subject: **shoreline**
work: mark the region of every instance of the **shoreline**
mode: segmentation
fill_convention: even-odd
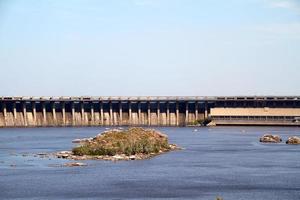
[[[184,148],[178,147],[178,146],[174,144],[171,144],[169,145],[170,149],[168,150],[161,151],[163,150],[161,150],[157,153],[153,153],[147,154],[139,153],[134,155],[118,154],[112,156],[106,155],[75,155],[71,152],[73,151],[62,151],[48,154],[48,156],[52,156],[56,158],[62,159],[73,160],[101,160],[118,161],[125,160],[123,161],[136,160],[140,160],[149,159],[156,156],[166,153],[179,150],[181,150]]]

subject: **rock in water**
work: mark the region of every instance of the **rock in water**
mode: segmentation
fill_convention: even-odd
[[[80,139],[76,139],[72,140],[72,143],[80,143],[89,142],[93,140],[93,138],[84,138]]]
[[[269,134],[266,134],[264,135],[260,138],[260,142],[267,143],[279,143],[283,140],[279,137],[281,136]]]
[[[72,167],[81,166],[79,167],[83,166],[87,166],[87,164],[85,163],[76,162],[72,162],[70,163],[66,163],[62,166],[68,167]]]
[[[286,142],[286,144],[300,144],[300,137],[294,136],[291,137],[290,136]]]
[[[70,157],[72,153],[71,151],[62,151],[57,153],[56,154],[57,159],[58,158],[62,158],[66,159]]]

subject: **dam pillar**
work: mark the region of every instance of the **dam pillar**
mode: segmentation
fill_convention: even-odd
[[[190,103],[186,102],[186,106],[185,111],[186,111],[185,116],[185,125],[189,124],[188,123],[189,115],[189,104]]]
[[[167,126],[170,126],[171,125],[170,120],[170,115],[169,102],[167,102],[166,105],[167,109],[166,107],[167,111],[166,110],[167,113]]]
[[[109,101],[109,114],[110,124],[111,126],[114,125],[113,118],[113,114],[112,105],[112,101]]]
[[[196,100],[195,105],[195,120],[198,120],[198,102]]]
[[[71,105],[72,121],[72,126],[75,126],[75,106],[73,101]]]
[[[103,103],[101,100],[100,105],[100,119],[102,127],[104,124],[104,118],[103,114],[104,116],[103,107]]]
[[[205,109],[204,118],[207,119],[208,117],[207,103],[206,101],[205,104]]]
[[[55,106],[55,102],[53,102],[52,105],[52,112],[54,124],[57,125],[56,111]]]
[[[16,108],[16,104],[14,101],[13,106],[13,112],[14,120],[18,119],[17,118],[17,112]],[[16,122],[16,121],[15,120],[15,122]]]
[[[36,110],[36,106],[35,102],[32,102],[33,118],[34,122],[34,124],[37,124],[37,119]]]
[[[42,104],[43,120],[43,125],[47,125],[47,121],[46,112],[46,106],[44,101]]]
[[[32,111],[34,124],[37,124],[36,118],[37,120],[36,113],[36,106],[34,101],[32,104]]]
[[[24,122],[24,126],[27,126],[27,115],[26,106],[26,102],[24,102],[23,105],[23,112]]]
[[[81,124],[84,125],[85,125],[85,119],[84,106],[84,102],[80,102],[81,114]]]
[[[119,105],[119,114],[120,118],[119,125],[123,125],[123,116],[122,107],[122,103],[120,100]]]
[[[141,102],[138,102],[138,124],[141,125],[142,125],[141,112]]]
[[[62,115],[63,121],[63,125],[66,125],[66,119],[65,108],[65,104],[66,103],[62,102]]]
[[[160,102],[158,102],[157,105],[157,124],[159,127],[160,123]]]
[[[94,125],[94,107],[92,102],[91,105],[91,125]]]
[[[104,124],[103,110],[103,103],[101,100],[100,105],[100,119],[102,127],[104,125],[103,122]]]
[[[3,103],[3,114],[5,118],[7,115],[6,103]]]
[[[129,106],[129,125],[133,124],[132,123],[132,115],[131,102],[128,102]]]
[[[176,126],[179,126],[179,104],[180,103],[176,102]]]
[[[6,104],[7,103],[3,102],[3,109],[4,123],[6,127],[6,125],[7,111],[6,107]]]
[[[148,124],[150,127],[151,123],[151,107],[150,102],[151,101],[147,102],[147,110]]]

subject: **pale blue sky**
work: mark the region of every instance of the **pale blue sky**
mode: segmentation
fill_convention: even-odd
[[[0,0],[0,96],[8,95],[19,96],[24,95],[29,96],[108,95],[197,95],[201,96],[224,95],[300,95],[300,0],[145,0],[68,0]]]

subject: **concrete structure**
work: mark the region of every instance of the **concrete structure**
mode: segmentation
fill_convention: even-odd
[[[211,116],[214,121],[220,121],[219,116],[214,114],[214,108],[262,108],[269,107],[270,109],[281,108],[293,110],[300,107],[300,97],[296,96],[284,97],[205,97],[198,96],[194,97],[164,97],[160,96],[158,97],[0,97],[0,127],[33,127],[56,126],[117,126],[128,125],[151,126],[183,126],[191,124],[198,120],[204,120]],[[235,124],[233,120],[228,123]],[[218,125],[223,123],[215,123]]]
[[[214,125],[296,125],[300,126],[300,108],[273,108],[266,107],[262,108],[212,108],[210,116]]]

